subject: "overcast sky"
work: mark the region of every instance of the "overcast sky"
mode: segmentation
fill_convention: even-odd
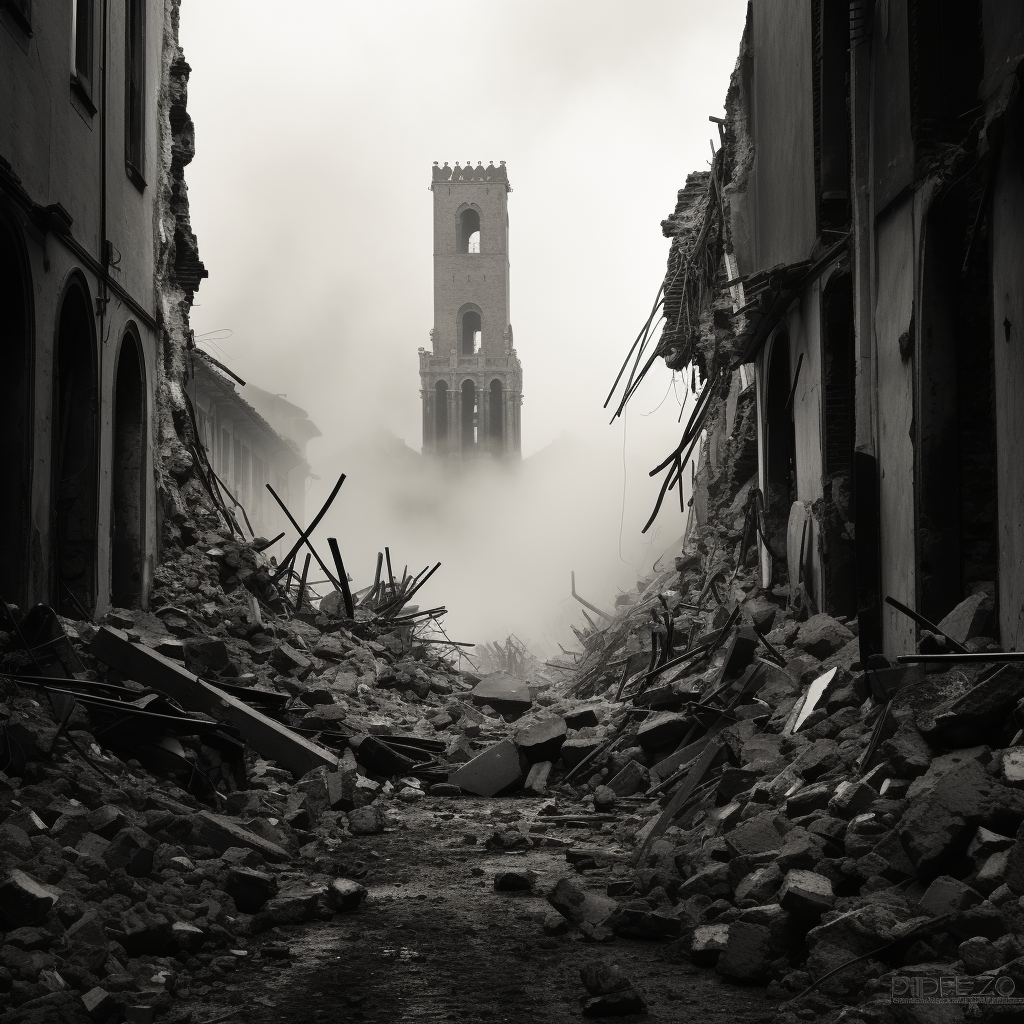
[[[564,431],[591,437],[610,434],[600,404],[626,349],[645,317],[664,271],[667,244],[659,229],[689,171],[706,168],[715,131],[707,116],[720,114],[747,7],[744,0],[485,0],[477,4],[334,0],[182,0],[181,42],[190,65],[189,110],[196,124],[197,156],[187,171],[193,223],[210,278],[202,284],[191,320],[198,336],[226,328],[234,333],[210,348],[240,375],[305,407],[327,436],[310,447],[313,463],[365,425],[386,425],[418,450],[421,444],[417,348],[427,346],[432,317],[431,161],[506,160],[510,178],[511,319],[524,372],[523,448],[528,455]],[[669,382],[663,367],[646,409],[658,404]],[[678,432],[668,404],[661,417],[666,440]]]

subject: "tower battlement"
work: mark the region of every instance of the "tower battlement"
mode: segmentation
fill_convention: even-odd
[[[467,183],[476,182],[500,182],[505,184],[507,192],[512,190],[509,185],[505,161],[501,160],[496,168],[492,162],[485,168],[480,161],[474,169],[471,161],[461,168],[457,160],[453,169],[445,162],[443,166],[439,166],[437,161],[433,162],[432,173],[432,183],[441,182],[463,182]]]
[[[424,454],[464,459],[486,455],[507,458],[520,458],[520,408],[522,400],[522,371],[514,345],[509,313],[508,182],[504,160],[499,165],[433,166],[434,260],[434,325],[430,332],[430,349],[420,349],[420,365]]]

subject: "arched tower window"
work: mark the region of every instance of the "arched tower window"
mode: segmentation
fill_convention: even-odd
[[[476,407],[476,389],[473,380],[465,380],[462,386],[461,408],[462,430],[462,450],[466,451],[474,448],[477,438]]]
[[[480,351],[482,343],[481,317],[479,311],[469,310],[463,314],[461,326],[462,337],[460,350],[462,355],[472,355]]]
[[[480,217],[478,211],[472,208],[466,208],[459,216],[458,251],[462,253],[480,253]]]
[[[490,385],[490,414],[489,433],[494,445],[495,451],[500,453],[502,449],[501,443],[503,436],[503,387],[500,380],[494,378]]]
[[[448,436],[448,385],[444,380],[438,380],[435,386],[435,443],[439,452],[447,450]]]
[[[115,376],[115,394],[113,424],[113,463],[111,517],[111,602],[118,607],[135,608],[140,606],[142,594],[143,532],[145,493],[144,487],[145,441],[145,397],[142,356],[138,341],[130,331],[122,339]]]

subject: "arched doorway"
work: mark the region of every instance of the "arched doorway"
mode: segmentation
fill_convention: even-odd
[[[113,452],[111,506],[111,603],[118,607],[133,608],[141,606],[145,499],[144,475],[146,442],[144,375],[141,348],[134,334],[129,331],[123,336],[116,364],[113,421]]]
[[[0,221],[0,364],[3,368],[0,378],[0,460],[5,476],[4,497],[0,504],[0,599],[23,605],[27,599],[27,533],[30,517],[32,454],[32,343],[29,276],[16,238],[12,230]]]
[[[55,606],[61,614],[76,618],[90,615],[95,605],[96,596],[98,395],[91,305],[83,282],[74,279],[66,290],[61,304],[58,322],[54,396],[52,481],[53,509],[52,550]]]
[[[477,437],[476,410],[476,389],[473,380],[465,380],[462,386],[461,393],[461,419],[462,429],[461,436],[463,452],[471,451],[475,445]]]
[[[435,386],[435,448],[438,453],[445,453],[448,448],[448,384],[440,379]]]

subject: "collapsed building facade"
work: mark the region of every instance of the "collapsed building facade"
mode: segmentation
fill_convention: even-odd
[[[917,624],[884,600],[890,596],[936,622],[968,596],[986,594],[996,608],[987,632],[1010,651],[1024,642],[1024,472],[1018,453],[1024,430],[1019,392],[1024,357],[1018,337],[1023,314],[1019,267],[1022,233],[1020,55],[1024,50],[1024,15],[1018,6],[991,2],[825,4],[781,1],[751,4],[711,169],[691,175],[663,229],[673,239],[663,293],[665,324],[657,350],[669,367],[705,378],[712,387],[690,428],[705,429],[693,495],[693,527],[702,527],[710,508],[739,507],[757,489],[762,586],[788,584],[813,610],[858,619],[862,655],[914,653]]]
[[[277,395],[243,381],[209,355],[197,349],[193,354],[191,379],[187,388],[195,408],[199,438],[235,516],[245,516],[254,535],[270,539],[292,529],[285,514],[265,488],[268,483],[298,522],[305,522],[305,499],[312,473],[305,451],[309,440],[322,435],[303,409]],[[264,549],[269,554],[284,555],[281,541]]]
[[[520,458],[521,446],[522,369],[513,342],[510,314],[507,193],[511,191],[504,160],[498,167],[433,165],[431,186],[434,210],[434,326],[430,331],[431,350],[419,349],[424,454],[464,459],[485,455],[501,458]]]
[[[189,67],[177,45],[177,1],[135,0],[117,5],[101,0],[80,0],[76,5],[6,4],[0,11],[0,92],[5,98],[0,130],[0,275],[4,361],[0,432],[7,483],[0,530],[0,594],[22,606],[44,600],[67,614],[82,618],[107,605],[138,606],[150,590],[163,521],[185,512],[169,495],[189,473],[191,461],[183,447],[185,411],[180,386],[192,297],[205,273],[190,226],[183,170],[193,155],[193,127],[184,107]]]
[[[196,538],[197,519],[231,501],[219,493],[215,474],[221,473],[260,525],[274,526],[285,518],[269,507],[262,483],[273,481],[300,516],[309,469],[304,444],[319,433],[300,409],[251,385],[248,403],[195,347],[188,317],[195,292],[206,275],[191,226],[184,170],[194,155],[194,128],[186,108],[189,67],[178,44],[178,0],[79,0],[74,5],[6,4],[0,6],[0,270],[0,339],[4,361],[0,400],[0,449],[7,474],[0,529],[0,597],[24,608],[42,602],[75,619],[87,619],[109,607],[146,607],[159,561]],[[197,407],[195,382],[200,378],[222,398],[213,410],[208,393]],[[266,422],[276,418],[284,438]]]

